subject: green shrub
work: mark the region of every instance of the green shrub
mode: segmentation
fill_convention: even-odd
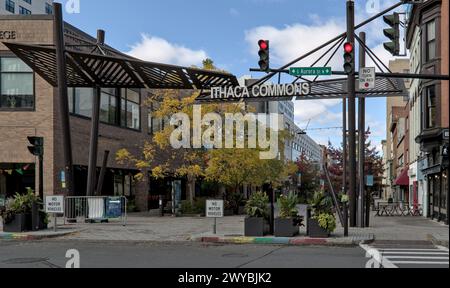
[[[268,208],[269,198],[265,193],[261,192],[257,192],[257,193],[252,194],[245,207],[245,211],[248,216],[251,217],[258,217],[267,218],[269,214]]]
[[[318,221],[320,227],[326,230],[331,233],[332,231],[333,233],[336,229],[336,219],[334,215],[332,214],[327,213],[323,213],[316,216],[314,216],[313,219]]]
[[[294,193],[290,193],[289,195],[281,195],[279,199],[278,200],[278,204],[280,211],[280,218],[286,219],[289,218],[293,218],[297,216],[298,215],[298,211],[297,206],[296,208],[298,198],[297,197]]]

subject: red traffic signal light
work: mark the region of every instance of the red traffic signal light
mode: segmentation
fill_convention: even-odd
[[[258,43],[259,46],[261,50],[268,50],[269,46],[269,45],[268,41],[264,40],[260,40]]]
[[[258,63],[261,71],[269,72],[270,70],[270,41],[266,40],[259,40],[258,45],[260,49],[258,54],[260,58],[260,60]]]
[[[352,53],[354,48],[352,43],[348,42],[344,44],[344,49],[346,53]]]

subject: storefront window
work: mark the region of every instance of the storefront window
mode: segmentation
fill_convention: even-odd
[[[140,128],[140,96],[139,92],[133,90],[127,89],[122,89],[121,104],[121,126],[132,129],[139,130]]]
[[[23,62],[17,58],[9,57],[7,58],[0,58],[1,63],[0,68],[1,79],[0,84],[1,91],[0,100],[0,109],[34,109],[34,80],[33,71]]]

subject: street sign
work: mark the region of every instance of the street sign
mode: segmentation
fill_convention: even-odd
[[[298,77],[301,76],[328,76],[332,75],[332,68],[330,67],[291,67],[290,70],[290,75]]]
[[[375,73],[376,71],[374,67],[371,67],[367,68],[362,68],[359,73],[359,90],[375,89],[375,84],[376,78]]]
[[[63,214],[64,212],[64,196],[46,196],[45,199],[45,211],[48,213],[59,214]]]
[[[369,187],[373,187],[374,185],[374,177],[373,175],[370,175],[366,176],[366,186]]]
[[[222,200],[207,200],[206,211],[206,217],[209,218],[223,218],[224,216],[224,201]]]

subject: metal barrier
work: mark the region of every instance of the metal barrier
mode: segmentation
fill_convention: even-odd
[[[82,220],[83,222],[90,221],[96,221],[105,222],[114,219],[120,219],[124,226],[126,225],[127,217],[127,201],[126,197],[91,197],[84,196],[80,197],[65,197],[64,221],[77,221]]]
[[[411,206],[409,203],[401,202],[392,203],[386,202],[387,203],[381,202],[380,201],[375,209],[376,213],[376,216],[382,217],[383,216],[423,216],[423,210],[421,205],[415,205]]]

